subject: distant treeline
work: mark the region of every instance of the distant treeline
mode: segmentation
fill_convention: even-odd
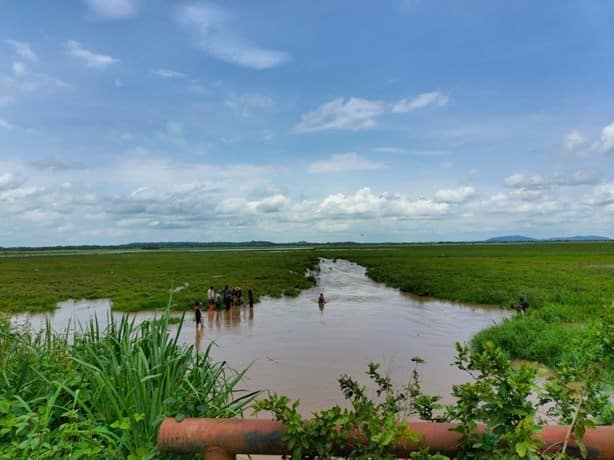
[[[275,243],[268,241],[222,242],[137,242],[114,245],[73,245],[39,246],[0,247],[1,251],[25,251],[82,250],[131,250],[185,249],[196,248],[216,248],[220,249],[245,248],[303,247],[386,246],[415,245],[439,245],[499,243],[528,243],[569,242],[614,241],[607,237],[599,236],[579,236],[543,239],[538,239],[517,235],[510,235],[491,238],[486,240],[478,241],[443,241],[421,242],[384,242],[370,243],[350,241],[341,241],[320,243],[304,241],[281,243]]]
[[[210,248],[249,248],[272,247],[304,247],[302,246],[354,245],[360,243],[352,242],[314,243],[303,241],[288,243],[275,243],[267,241],[249,241],[247,242],[138,242],[114,245],[68,245],[46,246],[32,246],[4,247],[0,246],[0,250],[22,251],[45,250],[88,250],[127,249],[142,249],[146,250],[167,249]]]

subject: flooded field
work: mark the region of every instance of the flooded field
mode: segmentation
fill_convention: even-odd
[[[507,316],[510,312],[435,300],[418,299],[372,281],[366,277],[364,268],[350,262],[322,260],[317,287],[302,292],[297,298],[265,299],[251,310],[246,307],[235,307],[229,312],[203,312],[204,328],[198,332],[190,312],[181,332],[181,340],[202,350],[213,340],[217,344],[212,356],[217,360],[225,360],[238,370],[251,365],[246,377],[246,385],[251,389],[266,389],[300,399],[303,414],[326,407],[343,400],[336,381],[339,374],[346,373],[362,379],[370,361],[381,363],[383,370],[391,375],[396,384],[405,383],[412,368],[410,357],[419,356],[427,361],[421,370],[424,387],[430,393],[448,396],[452,384],[464,381],[466,376],[449,365],[454,355],[454,343],[467,341],[476,332]],[[33,328],[42,327],[48,318],[55,330],[87,321],[95,316],[104,324],[109,308],[109,300],[63,302],[57,311],[47,315],[15,315],[13,322],[29,321]],[[321,310],[318,305],[317,298],[322,291],[328,301]],[[135,313],[137,320],[151,317],[151,313]]]

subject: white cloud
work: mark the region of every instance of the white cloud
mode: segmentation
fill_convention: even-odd
[[[251,116],[253,109],[258,109],[271,108],[274,104],[273,100],[270,96],[253,93],[249,93],[247,94],[231,94],[225,101],[225,105],[245,118]]]
[[[310,173],[315,174],[329,173],[343,171],[372,170],[375,169],[380,169],[384,167],[383,165],[364,158],[353,152],[347,153],[339,153],[331,155],[328,159],[315,162],[309,165],[308,170]]]
[[[605,155],[614,153],[614,121],[601,130],[601,134],[599,138],[590,143],[586,137],[582,135],[579,131],[573,130],[566,135],[563,141],[563,151],[568,154],[574,155],[578,157],[587,157],[597,155]]]
[[[155,75],[165,79],[185,78],[183,77],[187,76],[183,73],[177,71],[166,69],[154,69],[150,72]]]
[[[370,188],[366,187],[357,191],[354,195],[347,195],[340,193],[327,196],[316,208],[317,214],[338,218],[352,216],[360,216],[371,219],[377,219],[382,217],[403,219],[408,218],[433,217],[439,216],[449,211],[449,205],[445,203],[439,203],[426,199],[411,199],[405,195],[385,193],[377,195],[372,192]]]
[[[504,179],[504,182],[507,187],[516,188],[541,188],[546,186],[550,183],[547,179],[542,176],[538,174],[522,174],[518,173],[510,176]]]
[[[614,122],[613,122],[602,129],[601,137],[598,146],[598,152],[608,154],[614,153]]]
[[[80,59],[84,60],[88,67],[100,69],[105,69],[111,65],[119,62],[119,59],[106,55],[95,53],[83,48],[80,43],[72,40],[65,43],[69,54]]]
[[[438,191],[435,195],[435,199],[437,202],[448,203],[462,203],[475,196],[475,189],[470,186],[465,186],[455,189],[446,189]]]
[[[443,106],[447,104],[448,100],[448,96],[438,91],[432,91],[434,92],[423,93],[413,98],[409,98],[403,99],[394,104],[392,108],[392,113],[403,113],[412,111],[427,107],[428,106]]]
[[[363,233],[371,240],[421,241],[482,237],[486,231],[489,236],[526,231],[530,236],[547,231],[552,236],[571,234],[608,234],[614,223],[614,181],[592,185],[590,172],[576,171],[529,176],[528,185],[552,184],[541,188],[515,187],[501,190],[480,188],[480,195],[488,198],[477,198],[476,186],[442,187],[425,196],[417,197],[433,185],[429,183],[421,192],[420,181],[407,184],[414,194],[377,191],[370,187],[342,190],[335,181],[327,182],[326,187],[305,187],[297,199],[286,189],[289,182],[301,188],[302,180],[313,182],[307,175],[279,166],[190,162],[140,148],[122,153],[103,165],[85,165],[66,157],[48,158],[28,162],[0,160],[0,233],[4,245],[62,243],[58,228],[72,228],[73,242],[96,242],[181,240],[212,241],[225,237],[233,240],[268,239],[275,241],[300,240],[353,240]],[[366,160],[356,154],[338,154],[325,170],[346,170]],[[585,188],[572,188],[555,184],[587,183]],[[517,179],[516,185],[527,182]]]
[[[442,106],[446,104],[448,100],[447,96],[439,92],[422,93],[414,99],[404,99],[391,105],[381,101],[352,97],[348,99],[337,98],[301,116],[301,121],[294,128],[294,132],[308,132],[332,129],[363,130],[374,128],[377,124],[377,118],[387,112],[398,113],[408,112],[431,105]]]
[[[22,58],[34,62],[38,60],[38,58],[36,54],[28,43],[15,40],[5,40],[6,43],[11,45],[15,48],[15,52]]]
[[[177,14],[177,19],[181,25],[189,29],[194,33],[196,46],[212,56],[223,61],[254,69],[268,69],[282,64],[290,60],[290,55],[286,52],[263,48],[250,43],[235,32],[234,28],[231,24],[232,18],[224,9],[211,4],[194,4],[180,7]]]
[[[10,123],[3,119],[0,119],[0,128],[2,128],[8,130],[12,130],[14,126]]]
[[[84,0],[91,10],[99,17],[105,19],[123,19],[132,17],[138,14],[140,7],[140,0]]]
[[[24,64],[20,62],[14,62],[12,66],[13,73],[18,77],[24,76],[26,72],[26,68]]]
[[[546,177],[539,174],[524,174],[518,173],[507,177],[504,181],[505,185],[510,188],[533,189],[542,189],[554,186],[574,186],[593,185],[597,183],[602,175],[599,172],[590,170],[579,170],[568,172],[557,172],[551,177]]]
[[[383,102],[351,97],[346,100],[342,98],[335,99],[323,105],[312,111],[302,115],[300,123],[293,128],[297,132],[309,132],[333,129],[354,130],[364,130],[373,128],[377,125],[376,118],[385,112],[385,105]]]
[[[277,194],[272,196],[267,197],[262,200],[255,205],[255,209],[261,212],[267,213],[280,212],[286,209],[290,206],[291,202],[288,198],[281,194]]]
[[[565,137],[563,143],[563,147],[566,151],[571,152],[575,152],[578,148],[586,143],[586,139],[583,134],[576,130],[571,130]]]
[[[6,191],[15,189],[21,186],[25,181],[23,178],[14,175],[10,173],[0,174],[0,191]]]
[[[610,205],[610,206],[614,204],[614,181],[601,184],[594,189],[592,195],[589,200],[589,204],[606,205]]]
[[[521,197],[499,192],[492,195],[487,199],[477,204],[476,207],[489,214],[508,214],[521,216],[525,218],[533,217],[540,214],[547,215],[554,215],[564,210],[567,207],[561,202],[548,196],[542,195],[539,199],[527,200]],[[506,229],[503,226],[502,230]]]

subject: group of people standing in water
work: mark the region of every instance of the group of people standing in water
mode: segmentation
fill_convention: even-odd
[[[212,285],[207,291],[208,310],[210,311],[221,310],[229,311],[232,306],[244,306],[244,304],[241,287],[234,287],[231,290],[227,284],[223,289],[216,292]],[[197,327],[202,327],[202,302],[197,298],[194,303],[195,320]],[[254,295],[252,290],[248,288],[247,297],[247,302],[250,308],[253,308],[254,304]]]

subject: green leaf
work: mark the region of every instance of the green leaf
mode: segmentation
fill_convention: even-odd
[[[522,458],[526,456],[526,455],[529,448],[528,442],[524,441],[515,444],[515,449],[518,456]]]

